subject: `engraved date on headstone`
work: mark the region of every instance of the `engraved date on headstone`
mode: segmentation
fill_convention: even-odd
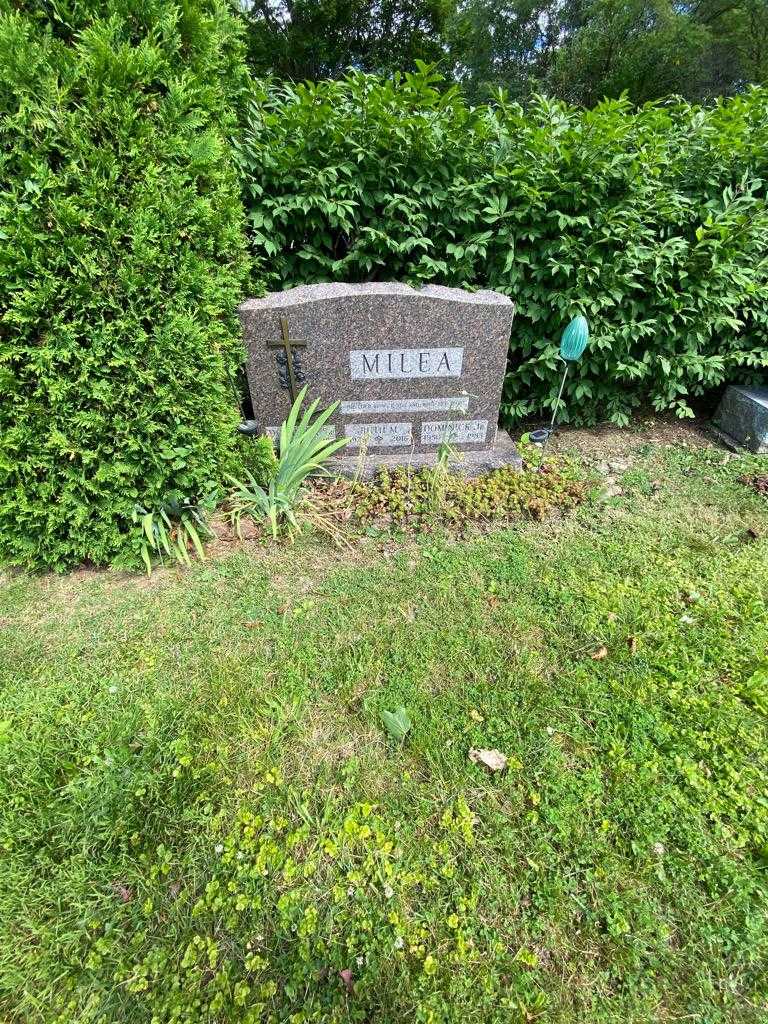
[[[446,442],[454,444],[479,443],[485,442],[488,431],[488,420],[455,420],[451,421],[430,421],[422,423],[421,432],[421,443],[431,445]]]
[[[349,440],[349,447],[390,447],[412,445],[413,441],[412,426],[411,422],[395,422],[389,423],[345,424],[344,434]]]

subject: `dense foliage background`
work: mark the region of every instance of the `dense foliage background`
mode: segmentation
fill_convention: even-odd
[[[486,25],[478,2],[394,0],[373,4],[251,5],[241,17],[225,0],[15,2],[0,2],[0,556],[24,564],[60,567],[131,560],[138,546],[133,518],[136,506],[153,511],[201,501],[221,483],[234,451],[235,370],[243,355],[234,310],[246,291],[324,280],[405,279],[503,290],[519,302],[503,411],[508,423],[549,411],[557,389],[556,343],[565,320],[582,311],[594,329],[588,358],[566,390],[567,418],[625,424],[643,403],[689,415],[691,400],[727,380],[751,379],[768,364],[768,94],[756,87],[705,109],[673,100],[636,109],[628,98],[587,109],[536,96],[471,105],[465,94],[480,91],[480,76],[465,62],[459,88],[418,59],[446,53],[445,33]],[[317,73],[338,73],[348,52],[358,53],[358,64],[416,63],[417,72],[382,77],[354,71],[343,79],[296,85],[249,77],[245,48],[273,53],[269,32],[279,32],[291,60],[301,57],[293,34],[330,14],[350,31],[310,35]],[[546,72],[576,67],[559,43]],[[555,15],[527,10],[541,32],[550,31]],[[546,45],[529,33],[527,42],[544,60]],[[577,9],[558,4],[557,16],[577,18]],[[580,13],[582,29],[597,9],[590,3]],[[256,274],[248,279],[248,242]],[[523,8],[504,22],[511,32]]]
[[[350,68],[376,73],[414,70],[416,59],[438,61],[446,77],[461,83],[468,96],[483,101],[499,86],[523,100],[539,90],[571,102],[593,105],[604,97],[618,98],[623,91],[637,104],[674,93],[695,101],[742,91],[748,83],[768,82],[768,3],[764,0],[695,0],[686,4],[669,0],[243,0],[241,5],[248,28],[250,61],[255,73],[296,80],[341,77]]]
[[[560,371],[555,352],[564,322],[578,311],[588,316],[594,337],[580,370],[568,384],[566,415],[588,422],[607,419],[626,425],[633,408],[650,401],[657,409],[690,414],[689,400],[725,380],[746,379],[768,363],[768,214],[765,178],[768,167],[768,95],[759,89],[704,110],[679,101],[632,110],[626,101],[610,101],[588,111],[538,97],[527,110],[509,101],[470,109],[457,88],[444,89],[434,74],[426,70],[389,81],[357,73],[340,82],[267,86],[255,91],[239,157],[246,176],[252,242],[269,288],[326,280],[400,279],[499,289],[517,300],[504,412],[509,422],[550,409]]]
[[[246,0],[241,6],[246,21],[250,64],[257,74],[272,73],[282,78],[301,79],[317,79],[342,76],[351,66],[378,71],[413,68],[416,60],[437,61],[445,56],[444,37],[455,8],[455,0],[305,0]]]
[[[135,503],[152,508],[184,498],[198,500],[219,478],[231,447],[236,415],[227,369],[241,358],[235,308],[242,295],[246,262],[239,186],[226,139],[234,127],[234,105],[246,82],[239,22],[219,0],[179,4],[161,0],[53,3],[2,3],[0,7],[0,387],[0,553],[13,561],[59,567],[87,561],[102,563],[125,557]]]

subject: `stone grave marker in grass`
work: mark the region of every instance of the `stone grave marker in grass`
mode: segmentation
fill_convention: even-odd
[[[757,387],[728,386],[713,420],[713,432],[731,448],[745,448],[756,454],[768,454],[768,387]]]
[[[350,439],[343,455],[330,461],[329,468],[350,474],[362,469],[369,476],[378,465],[432,465],[446,441],[461,457],[458,468],[471,475],[521,461],[510,438],[497,427],[514,305],[508,297],[492,291],[473,292],[431,285],[416,289],[400,283],[314,284],[247,300],[238,308],[247,347],[247,374],[257,430],[276,438],[298,390],[306,384],[309,399],[319,399],[322,408],[340,403],[326,428],[329,437]]]

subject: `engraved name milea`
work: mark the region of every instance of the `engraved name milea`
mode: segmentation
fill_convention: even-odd
[[[440,348],[353,350],[349,353],[351,378],[357,380],[416,379],[422,378],[461,377],[464,350],[462,347]]]

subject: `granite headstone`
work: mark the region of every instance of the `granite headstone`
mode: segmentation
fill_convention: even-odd
[[[768,454],[768,387],[728,386],[713,420],[715,431],[725,443],[732,447],[743,447],[756,454]]]
[[[517,460],[509,438],[496,432],[514,305],[508,297],[492,291],[471,292],[438,286],[415,288],[397,283],[308,285],[248,300],[238,307],[247,349],[247,375],[258,429],[275,437],[291,406],[292,398],[306,383],[309,397],[326,407],[337,400],[340,404],[326,428],[328,436],[350,439],[343,455],[355,459],[363,446],[371,463],[417,464],[432,461],[444,441],[463,453],[470,472]]]

